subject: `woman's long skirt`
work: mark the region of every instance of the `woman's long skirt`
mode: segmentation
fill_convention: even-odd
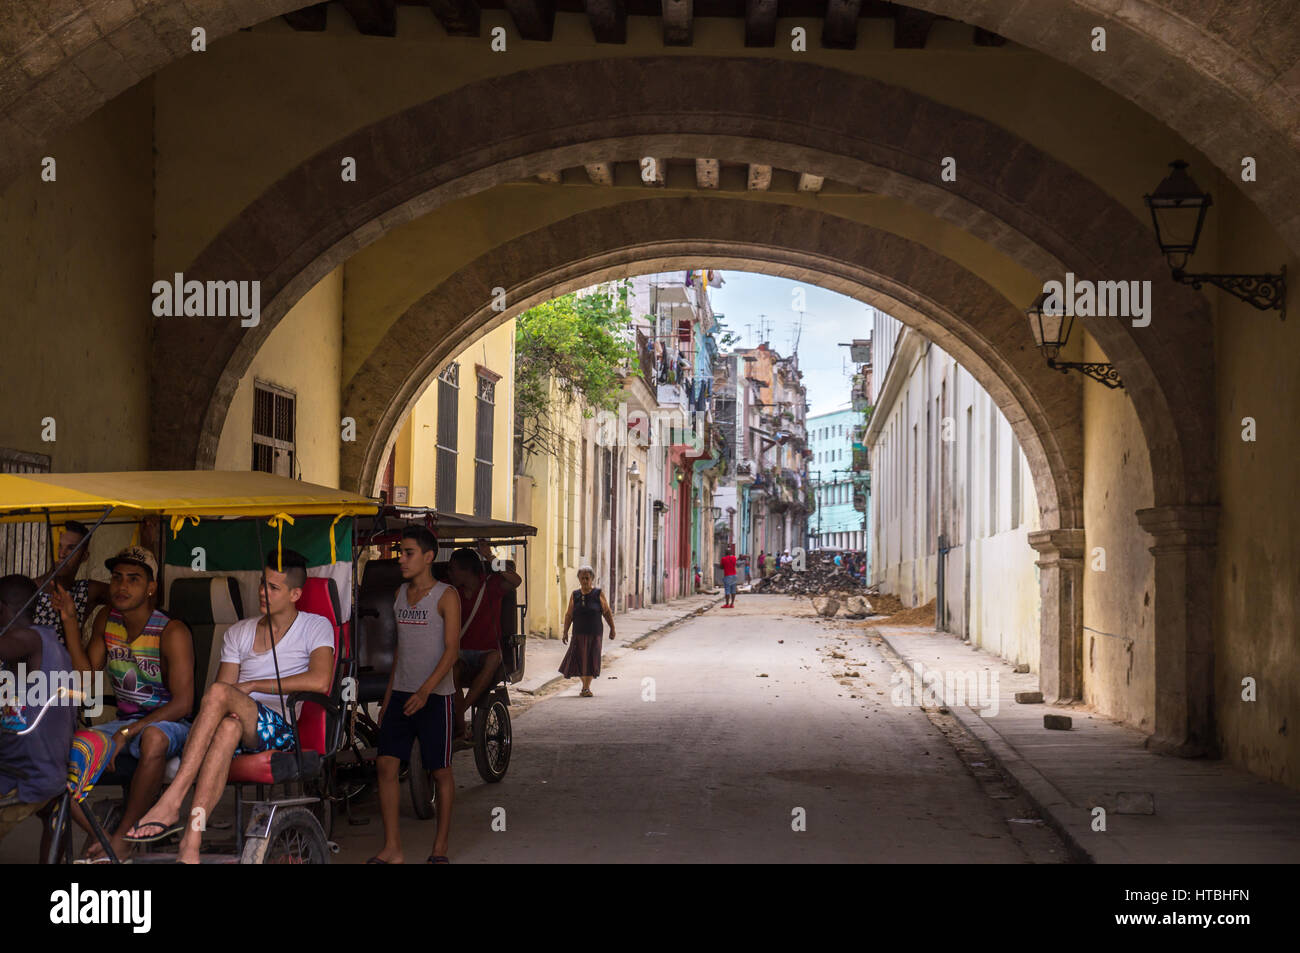
[[[600,673],[600,669],[603,633],[585,635],[572,632],[569,647],[559,667],[559,672],[566,677],[575,677],[582,676],[597,677]]]

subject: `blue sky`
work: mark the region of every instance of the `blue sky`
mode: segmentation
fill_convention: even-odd
[[[854,365],[850,362],[848,349],[837,345],[857,337],[869,337],[871,306],[805,282],[744,272],[724,271],[725,286],[710,289],[714,311],[724,315],[723,324],[740,338],[731,347],[753,347],[765,338],[772,348],[785,357],[791,352],[794,333],[800,322],[800,315],[793,310],[795,288],[805,288],[805,305],[798,347],[800,368],[803,372],[811,414],[827,412],[847,402]],[[768,330],[764,338],[759,337],[760,320]]]

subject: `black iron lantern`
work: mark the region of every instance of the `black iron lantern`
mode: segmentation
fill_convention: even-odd
[[[1189,257],[1195,252],[1208,209],[1212,204],[1211,196],[1200,189],[1187,171],[1188,164],[1181,159],[1170,163],[1171,172],[1152,193],[1143,197],[1150,211],[1159,246],[1169,263],[1174,280],[1199,290],[1206,282],[1220,288],[1260,310],[1279,310],[1284,321],[1286,292],[1285,265],[1278,274],[1235,274],[1185,273],[1183,269]]]
[[[1184,160],[1176,160],[1170,164],[1172,172],[1160,183],[1155,192],[1144,197],[1151,214],[1159,246],[1172,267],[1181,268],[1186,262],[1187,257],[1195,252],[1207,212],[1212,203],[1211,197],[1200,190],[1187,171],[1188,165]]]
[[[1067,374],[1072,368],[1109,388],[1122,388],[1122,381],[1112,364],[1097,362],[1057,362],[1056,357],[1066,345],[1072,328],[1073,316],[1060,306],[1050,308],[1044,307],[1049,296],[1044,290],[1026,311],[1035,344],[1045,356],[1048,367]]]
[[[1026,312],[1034,339],[1036,345],[1049,361],[1055,358],[1067,343],[1072,326],[1073,316],[1065,313],[1059,308],[1045,309],[1048,292],[1042,292]]]

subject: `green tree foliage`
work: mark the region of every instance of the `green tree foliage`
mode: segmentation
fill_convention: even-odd
[[[515,390],[516,429],[521,453],[555,453],[554,396],[567,406],[578,397],[585,401],[584,415],[590,416],[596,410],[615,410],[622,387],[622,370],[637,357],[627,331],[633,316],[628,303],[630,289],[625,282],[583,295],[567,294],[525,311],[516,323]]]

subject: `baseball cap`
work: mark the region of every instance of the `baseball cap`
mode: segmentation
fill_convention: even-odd
[[[124,562],[140,566],[149,570],[151,580],[155,580],[157,576],[157,565],[156,560],[152,552],[143,546],[128,546],[112,557],[104,562],[108,570],[112,571],[117,564]]]

